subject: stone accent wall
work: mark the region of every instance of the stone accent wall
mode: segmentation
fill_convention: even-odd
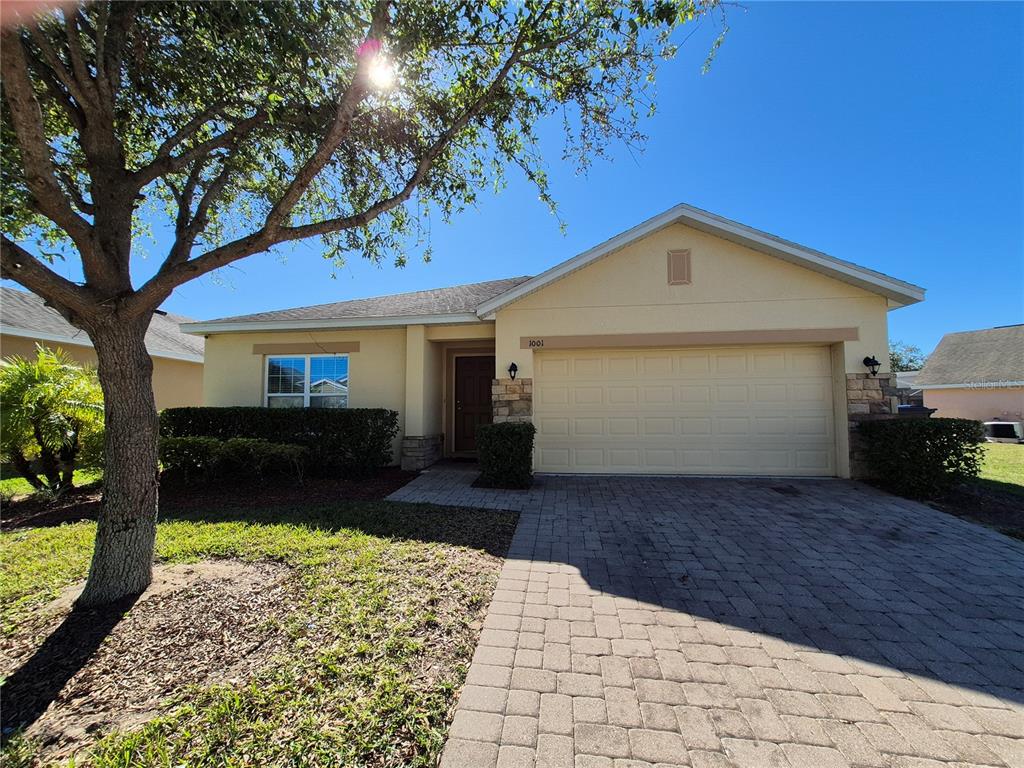
[[[532,378],[516,379],[505,378],[492,380],[492,410],[494,423],[507,422],[526,422],[532,420],[532,403],[533,385]]]
[[[890,374],[879,374],[873,377],[868,373],[848,373],[846,388],[850,452],[851,474],[852,478],[863,478],[868,476],[864,443],[858,432],[859,424],[866,421],[897,418],[899,399],[895,383],[895,377]]]
[[[407,436],[402,439],[400,465],[403,470],[417,471],[422,470],[441,459],[443,450],[442,435],[431,435],[429,436]]]

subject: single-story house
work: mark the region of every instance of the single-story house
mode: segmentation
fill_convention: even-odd
[[[0,287],[0,357],[34,357],[37,344],[63,350],[73,359],[82,365],[97,366],[96,354],[86,333],[70,324],[55,310],[47,306],[42,299],[34,294],[14,288]],[[157,409],[202,403],[204,343],[202,338],[183,333],[179,325],[192,319],[159,311],[153,317],[146,338],[147,348],[153,361],[153,386]]]
[[[830,476],[851,476],[849,424],[896,411],[896,401],[887,370],[887,312],[923,300],[921,288],[686,205],[679,205],[538,275],[191,323],[182,329],[206,337],[205,405],[327,406],[310,387],[331,360],[331,375],[347,381],[346,406],[382,406],[400,412],[402,430],[397,447],[404,467],[421,468],[442,457],[473,455],[476,425],[493,421],[530,420],[536,425],[535,468],[542,472]],[[299,378],[279,376],[282,364],[291,366]],[[864,361],[879,360],[877,377]]]
[[[924,406],[936,409],[935,417],[956,417],[987,421],[1024,421],[1024,323],[975,331],[949,333],[943,337],[916,379],[916,385],[924,391]]]

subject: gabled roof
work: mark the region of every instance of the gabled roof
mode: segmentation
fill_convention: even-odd
[[[36,339],[43,341],[92,347],[92,343],[85,332],[71,325],[55,310],[45,305],[43,299],[32,293],[8,287],[0,287],[0,332],[13,336]],[[146,335],[146,346],[151,356],[202,363],[204,354],[204,340],[180,331],[179,323],[190,322],[191,318],[157,311],[153,317]]]
[[[497,310],[589,264],[673,224],[681,223],[876,293],[888,298],[892,308],[923,301],[924,289],[878,272],[832,257],[691,206],[680,204],[534,277],[524,276],[451,287],[224,318],[186,324],[182,330],[192,334],[269,330],[373,327],[424,324],[472,323],[493,319]]]
[[[512,278],[427,290],[244,315],[187,324],[186,331],[191,333],[339,327],[358,327],[414,324],[480,322],[475,308],[485,300],[501,294],[530,279],[527,275]]]
[[[916,379],[916,386],[923,389],[989,387],[1024,387],[1024,324],[981,330],[946,334],[928,360]]]
[[[500,295],[482,303],[476,310],[481,317],[488,317],[504,306],[610,254],[671,225],[682,224],[801,266],[886,297],[896,306],[904,306],[922,301],[926,292],[923,288],[828,255],[686,204],[680,204],[562,263]]]

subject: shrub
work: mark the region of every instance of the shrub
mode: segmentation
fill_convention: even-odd
[[[301,480],[309,452],[304,446],[275,443],[260,439],[246,438],[232,438],[224,441],[210,437],[162,437],[160,441],[159,450],[160,460],[165,472],[172,477],[178,477],[186,481],[198,479],[208,480],[217,477],[251,477],[260,478],[276,475],[285,475]]]
[[[980,422],[963,419],[935,418],[931,419],[896,419],[861,423],[859,430],[866,442],[868,469],[879,484],[897,494],[914,498],[933,498],[943,495],[962,482],[975,478],[979,472],[982,458],[983,428]]]
[[[529,488],[532,482],[532,457],[534,437],[536,430],[533,424],[528,422],[507,422],[478,426],[476,435],[481,473],[478,484],[489,487],[514,488]]]
[[[286,475],[301,479],[309,453],[308,449],[303,446],[270,442],[262,439],[246,438],[232,438],[221,443],[219,451],[218,469],[223,474],[232,476],[251,477],[260,477],[275,475]]]
[[[275,409],[256,407],[186,407],[167,409],[160,413],[161,435],[167,437],[212,437],[222,440],[237,438],[251,438],[307,447],[309,454],[308,464],[311,469],[322,472],[338,472],[354,476],[370,474],[391,463],[393,441],[398,432],[398,413],[384,409]]]
[[[204,437],[162,437],[159,442],[159,459],[164,469],[169,475],[179,477],[187,481],[196,479],[213,477],[216,469],[222,442],[214,438]]]

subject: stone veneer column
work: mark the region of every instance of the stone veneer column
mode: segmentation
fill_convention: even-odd
[[[494,423],[509,422],[528,422],[532,420],[532,401],[533,385],[532,378],[515,379],[506,378],[492,380],[492,411]]]
[[[409,436],[402,438],[400,464],[403,470],[419,471],[440,460],[442,456],[442,437],[438,434],[428,436]]]
[[[846,377],[846,389],[850,452],[851,478],[864,478],[868,476],[864,442],[857,431],[861,422],[897,418],[899,400],[892,374],[848,373]]]

